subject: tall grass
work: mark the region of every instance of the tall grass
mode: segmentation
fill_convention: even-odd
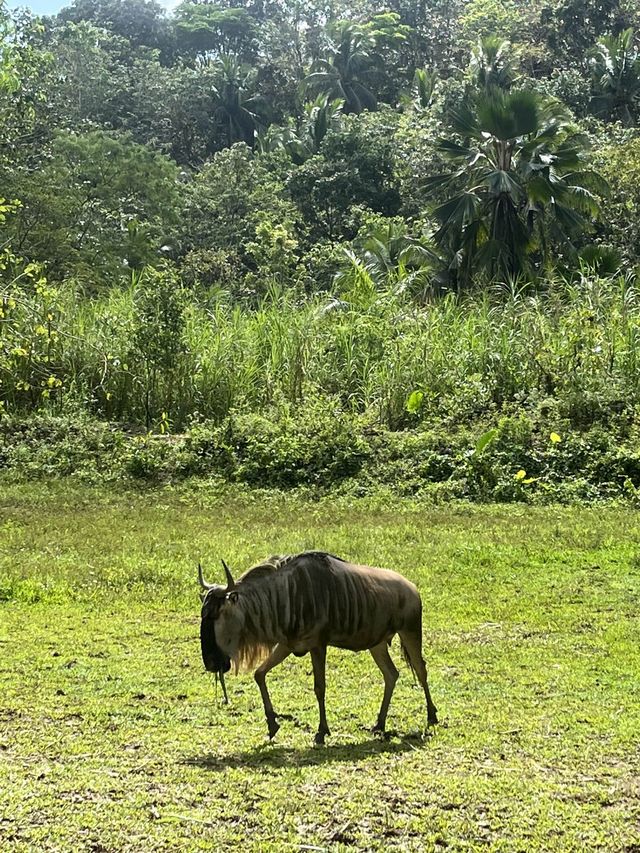
[[[448,295],[419,306],[394,288],[380,292],[368,282],[343,280],[340,298],[320,296],[302,301],[285,289],[273,288],[257,309],[231,304],[218,294],[185,292],[170,273],[155,274],[149,279],[142,275],[126,289],[117,289],[95,300],[82,297],[70,282],[54,289],[15,281],[0,294],[4,308],[0,323],[0,395],[5,411],[19,413],[45,406],[57,408],[70,399],[104,418],[181,431],[194,416],[220,422],[231,410],[264,411],[279,406],[297,407],[310,398],[331,398],[348,411],[365,412],[385,426],[396,428],[407,423],[406,399],[413,390],[423,391],[421,415],[472,416],[491,406],[561,397],[579,419],[581,407],[606,404],[632,406],[640,401],[637,348],[640,341],[640,295],[632,278],[623,276],[613,280],[584,275],[578,281],[548,280],[541,289],[497,287],[463,297]]]

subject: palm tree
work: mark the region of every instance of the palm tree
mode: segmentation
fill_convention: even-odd
[[[416,238],[407,234],[406,224],[391,219],[375,225],[361,241],[355,250],[346,249],[344,253],[345,261],[343,268],[335,275],[334,283],[340,288],[349,288],[355,277],[364,276],[372,289],[385,293],[391,288],[394,293],[407,292],[415,298],[424,300],[431,290],[434,272],[440,259],[426,238]]]
[[[336,24],[327,47],[327,56],[318,60],[316,71],[308,75],[305,81],[309,88],[319,90],[331,98],[342,98],[345,103],[345,113],[359,113],[366,109],[374,110],[377,105],[376,95],[363,83],[374,62],[375,43],[369,33],[356,23],[341,21]]]
[[[436,84],[438,81],[438,74],[436,70],[422,69],[419,68],[415,70],[410,92],[401,94],[401,101],[405,108],[412,108],[418,113],[423,113],[432,106]]]
[[[605,36],[601,38],[592,52],[591,62],[593,95],[592,106],[596,115],[622,121],[624,125],[631,126],[635,124],[640,106],[640,52],[634,44],[634,32],[630,27],[616,36]]]
[[[223,55],[212,63],[214,70],[212,85],[212,93],[214,101],[214,118],[226,138],[226,143],[229,147],[236,142],[244,142],[248,145],[253,146],[255,132],[258,122],[258,117],[254,110],[257,103],[257,97],[254,93],[256,77],[256,70],[243,65],[235,55]]]
[[[511,51],[512,47],[510,42],[494,35],[479,39],[478,44],[472,49],[470,58],[469,69],[473,82],[478,88],[488,90],[495,88],[509,90],[514,83],[517,76]]]
[[[319,59],[316,64],[317,69],[306,77],[305,82],[308,87],[322,92],[332,99],[338,98],[345,101],[345,113],[359,113],[365,110],[374,110],[377,106],[377,99],[371,87],[374,76],[381,68],[383,48],[396,48],[398,44],[406,39],[408,28],[399,23],[400,17],[394,13],[380,13],[364,24],[348,21],[338,21],[330,25],[327,34],[327,43],[324,57]]]
[[[409,236],[406,232],[406,225],[390,220],[372,229],[362,243],[362,260],[373,281],[380,287],[390,283],[399,283],[403,289],[411,288],[417,280],[423,281],[426,273],[431,272],[439,259],[436,253],[425,239],[419,239]]]
[[[598,212],[597,193],[605,194],[606,183],[595,173],[585,168],[583,163],[584,139],[577,134],[564,107],[531,91],[506,92],[494,88],[477,94],[473,100],[451,116],[451,130],[464,141],[442,140],[437,148],[452,165],[450,172],[428,179],[427,188],[433,192],[437,187],[454,188],[455,193],[433,211],[440,225],[433,238],[448,252],[450,274],[460,287],[469,285],[474,271],[484,269],[491,277],[502,276],[512,279],[529,270],[534,251],[546,263],[550,258],[550,243],[561,244],[566,251],[573,252],[572,237],[585,231],[589,218]]]

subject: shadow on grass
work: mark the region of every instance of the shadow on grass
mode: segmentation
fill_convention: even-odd
[[[377,755],[396,754],[419,750],[428,744],[430,738],[424,738],[419,734],[408,734],[397,740],[382,740],[375,738],[364,743],[350,744],[332,744],[299,748],[267,743],[251,749],[225,755],[207,753],[202,755],[184,758],[181,763],[214,771],[222,771],[229,768],[258,767],[275,769],[319,765],[330,763],[354,763]]]

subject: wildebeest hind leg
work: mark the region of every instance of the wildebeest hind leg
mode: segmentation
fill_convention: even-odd
[[[274,648],[270,655],[258,668],[254,674],[254,678],[258,685],[260,690],[263,702],[265,714],[268,726],[269,738],[272,739],[278,731],[279,727],[266,685],[266,674],[272,669],[286,659],[290,654],[290,649],[282,644],[277,644]]]
[[[320,646],[310,650],[313,668],[314,680],[314,691],[318,702],[319,712],[319,727],[315,737],[316,744],[324,744],[324,737],[331,734],[326,720],[325,701],[326,679],[326,646]]]
[[[384,678],[384,693],[376,724],[373,729],[374,733],[385,734],[386,719],[390,702],[399,674],[390,656],[387,642],[384,641],[369,650],[374,660],[381,671]]]
[[[425,695],[427,710],[427,719],[428,725],[435,725],[438,723],[436,707],[432,700],[428,686],[426,665],[422,655],[421,649],[422,643],[420,631],[400,631],[399,635],[405,654],[423,689]]]

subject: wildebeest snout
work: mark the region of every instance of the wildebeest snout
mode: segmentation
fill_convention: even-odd
[[[220,656],[205,656],[203,653],[203,659],[206,670],[215,673],[225,673],[229,671],[231,666],[231,663],[229,658],[221,654]]]
[[[204,665],[207,671],[218,673],[224,673],[228,672],[231,666],[231,662],[229,656],[224,653],[217,644],[215,637],[214,624],[210,624],[210,620],[202,620],[201,627],[201,648]]]

